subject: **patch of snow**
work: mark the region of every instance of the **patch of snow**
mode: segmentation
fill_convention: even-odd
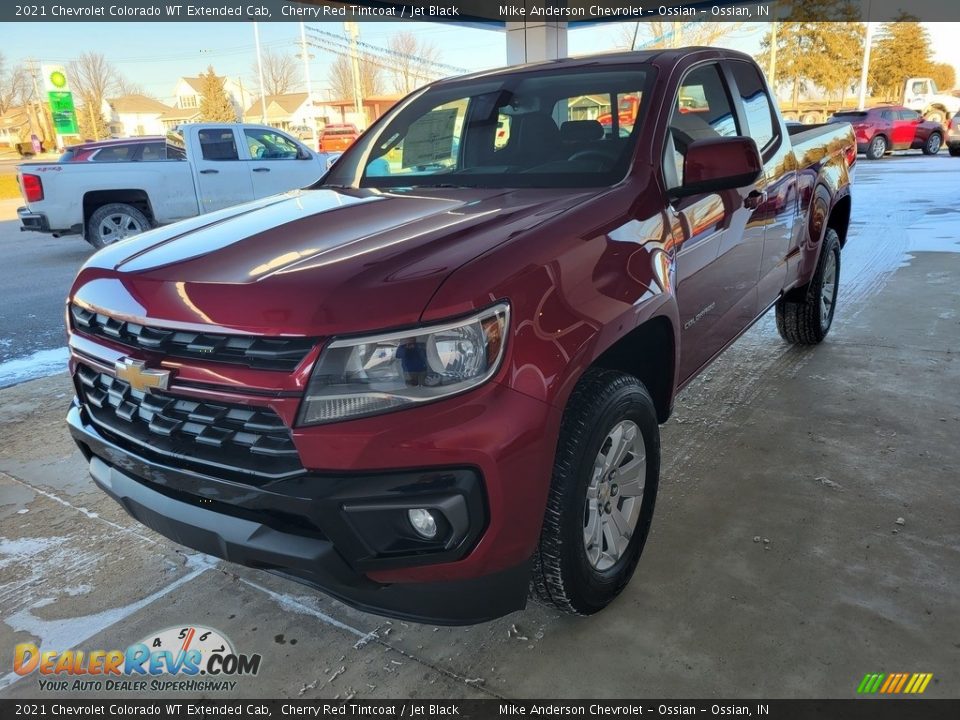
[[[30,355],[6,361],[0,364],[0,388],[11,386],[30,380],[49,376],[66,370],[69,352],[67,347],[37,351]]]

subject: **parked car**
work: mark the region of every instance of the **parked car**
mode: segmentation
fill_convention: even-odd
[[[924,154],[935,155],[940,151],[944,140],[944,128],[939,122],[925,120],[918,112],[901,106],[889,105],[862,110],[841,111],[834,114],[829,122],[851,123],[856,135],[858,152],[865,154],[868,159],[875,160],[894,150],[921,149]]]
[[[676,394],[772,306],[781,336],[790,343],[819,344],[831,329],[850,212],[850,166],[856,162],[854,133],[847,123],[787,129],[753,58],[723,49],[693,48],[614,54],[488,71],[433,83],[391,109],[340,158],[323,181],[309,191],[264,199],[155,231],[95,253],[78,273],[68,297],[70,368],[77,393],[67,421],[98,485],[144,525],[200,551],[299,579],[365,610],[427,622],[459,624],[488,620],[524,607],[531,582],[537,595],[566,613],[599,612],[625,587],[637,565],[653,518],[660,463],[659,425],[670,416]],[[579,97],[602,98],[613,107],[624,92],[643,98],[629,137],[605,133],[597,120],[554,121]],[[510,138],[498,148],[497,117],[510,115]],[[683,112],[678,96],[702,97],[698,112]],[[399,147],[402,164],[377,162]]]
[[[960,156],[960,123],[959,116],[954,116],[948,121],[947,139],[946,141],[949,153],[952,157],[956,157]]]
[[[141,137],[89,141],[67,147],[58,160],[59,163],[76,162],[130,162],[174,159],[179,160],[186,159],[183,145],[170,143],[164,136],[143,136]]]
[[[328,153],[341,152],[350,147],[359,136],[359,132],[355,126],[351,124],[328,124],[321,130],[318,147],[321,152]]]
[[[297,138],[303,141],[313,140],[316,133],[314,128],[309,125],[297,125],[290,128],[291,132],[295,134]]]
[[[80,234],[97,249],[157,226],[309,185],[317,181],[328,170],[327,155],[313,151],[283,132],[269,126],[213,123],[184,125],[168,135],[162,142],[157,137],[143,142],[126,140],[80,146],[79,152],[57,163],[32,162],[18,165],[18,179],[26,205],[18,209],[22,229],[63,235]]]

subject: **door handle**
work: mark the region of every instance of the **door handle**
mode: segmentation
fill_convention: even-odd
[[[219,172],[218,170],[214,169],[205,169],[200,171],[200,174],[218,174]]]
[[[270,172],[270,168],[260,167],[253,169],[253,172]]]
[[[753,190],[744,198],[744,207],[750,209],[756,209],[758,208],[767,201],[767,193],[764,191]]]

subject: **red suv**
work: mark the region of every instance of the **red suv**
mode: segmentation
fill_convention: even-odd
[[[924,154],[936,155],[943,145],[944,135],[943,127],[939,122],[927,121],[917,112],[901,106],[888,105],[860,111],[843,111],[835,113],[829,122],[849,122],[853,127],[856,135],[858,152],[865,154],[868,159],[874,160],[879,159],[892,150],[921,149]]]

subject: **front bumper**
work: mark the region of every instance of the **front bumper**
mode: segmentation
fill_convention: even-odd
[[[258,486],[246,485],[175,467],[131,453],[100,432],[81,407],[73,405],[67,419],[71,434],[90,463],[90,472],[96,484],[123,506],[133,518],[176,542],[223,559],[280,574],[319,588],[352,606],[379,614],[437,624],[467,624],[487,621],[525,607],[529,575],[529,560],[477,577],[419,582],[377,582],[369,576],[393,567],[453,561],[470,552],[488,521],[480,474],[469,468],[439,469],[358,475],[303,475]],[[452,536],[458,538],[451,546],[412,554],[406,546],[399,556],[369,532],[385,518],[377,512],[420,504],[430,507],[447,507]],[[455,525],[465,519],[467,530],[458,536]],[[364,512],[373,513],[365,523]]]
[[[52,232],[46,215],[42,213],[31,212],[27,207],[18,207],[17,214],[21,224],[21,231]]]

